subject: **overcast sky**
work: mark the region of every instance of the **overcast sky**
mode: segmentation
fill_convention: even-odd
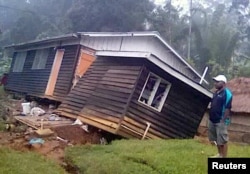
[[[188,8],[188,3],[189,5],[190,0],[172,0],[171,3],[175,6],[181,5],[180,6]],[[163,4],[165,0],[155,0],[155,3],[158,5],[162,4],[162,2]]]
[[[178,6],[183,7],[182,15],[183,14],[184,14],[188,13],[190,0],[172,0],[171,2],[173,6],[177,7]],[[154,0],[155,2],[155,4],[159,5],[163,4],[165,0]]]

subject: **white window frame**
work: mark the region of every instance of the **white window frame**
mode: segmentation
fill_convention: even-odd
[[[22,72],[23,70],[24,64],[26,59],[27,53],[26,51],[21,51],[23,52],[17,52],[15,57],[15,61],[13,66],[13,70],[11,71],[16,72]]]
[[[159,76],[151,72],[149,73],[142,90],[140,95],[138,101],[139,102],[153,109],[159,111],[157,112],[161,112],[162,109],[167,97],[171,87],[171,83],[165,80]],[[149,80],[150,76],[154,76],[157,79],[153,87],[152,91],[150,91],[149,97],[147,103],[144,102],[146,101],[142,101],[140,100],[145,90],[147,84]],[[154,99],[158,89],[161,83],[167,84],[167,85],[162,97],[161,98],[159,104],[158,102],[158,107],[156,107],[152,106],[153,102]]]
[[[36,52],[34,60],[32,65],[32,69],[45,69],[47,61],[49,54],[49,50],[47,47],[46,49],[42,49],[36,50]]]

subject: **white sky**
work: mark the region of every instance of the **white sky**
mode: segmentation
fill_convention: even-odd
[[[171,1],[172,5],[176,6],[180,5],[182,7],[188,8],[189,6],[189,4],[190,0],[173,0]],[[164,3],[165,0],[154,0],[155,2],[155,4],[159,5],[163,3]]]
[[[183,12],[181,13],[187,13],[189,9],[189,6],[190,0],[172,0],[171,3],[172,5],[176,7],[179,6],[183,8]],[[155,4],[160,5],[164,3],[166,1],[164,0],[154,0]]]

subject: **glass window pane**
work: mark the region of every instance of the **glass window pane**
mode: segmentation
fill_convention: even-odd
[[[151,105],[152,106],[158,109],[160,105],[160,103],[161,103],[165,92],[167,88],[168,84],[161,81],[160,86],[159,84],[158,88],[156,92],[156,96],[155,94],[153,101]]]
[[[143,91],[142,91],[140,96],[139,101],[152,108],[156,109],[157,111],[161,111],[171,86],[171,84],[158,76],[152,73],[150,73],[144,85]]]
[[[150,98],[155,84],[156,82],[156,78],[152,75],[150,73],[150,75],[146,83],[145,87],[141,96],[140,101],[144,102],[144,103],[148,104]]]
[[[13,72],[22,72],[23,70],[24,65],[27,53],[28,52],[18,52],[16,55],[14,64],[13,68]]]
[[[40,49],[42,50],[37,50],[36,53],[35,58],[33,62],[32,69],[44,69],[46,65],[47,60],[49,52],[49,49]]]

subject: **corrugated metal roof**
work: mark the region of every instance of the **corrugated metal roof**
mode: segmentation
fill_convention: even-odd
[[[111,36],[115,37],[120,36],[124,37],[129,36],[129,37],[133,36],[137,37],[142,36],[152,36],[157,38],[162,44],[173,52],[184,64],[194,72],[197,76],[201,78],[201,76],[191,65],[187,63],[187,61],[178,54],[164,39],[160,36],[159,32],[155,31],[145,31],[141,32],[79,32],[77,33],[83,36],[100,37],[108,37],[106,36],[113,37]],[[207,83],[209,83],[206,80],[204,81]]]
[[[35,40],[27,42],[17,44],[13,44],[11,45],[5,46],[5,48],[16,47],[29,45],[36,44],[47,43],[57,41],[65,40],[74,38],[78,38],[78,35],[74,33],[72,34],[67,34],[59,36],[44,38],[46,39]]]
[[[34,40],[34,41],[17,44],[6,46],[5,48],[13,47],[17,47],[26,45],[30,45],[36,43],[36,44],[52,42],[56,41],[65,40],[73,38],[77,38],[80,36],[103,37],[120,37],[133,36],[137,37],[144,36],[151,36],[155,37],[166,47],[170,50],[172,51],[172,53],[176,55],[179,59],[181,61],[192,71],[200,78],[201,78],[201,76],[191,65],[187,63],[187,61],[178,54],[160,35],[159,32],[155,31],[143,31],[141,32],[79,32],[71,34],[69,34],[53,37],[48,38],[40,40]],[[204,82],[208,83],[207,81]]]
[[[148,31],[144,32],[80,32],[72,34],[69,34],[61,36],[49,38],[41,40],[37,40],[29,42],[13,45],[7,46],[17,48],[23,46],[27,46],[35,44],[40,44],[53,42],[58,41],[65,41],[74,38],[78,40],[87,36],[88,37],[92,38],[111,37],[117,38],[122,37],[152,37],[159,41],[166,49],[171,51],[185,66],[186,67],[192,71],[197,77],[201,78],[201,76],[193,67],[188,64],[184,58],[183,58],[162,38],[158,32],[154,31]],[[197,83],[192,80],[188,79],[185,75],[178,72],[176,77],[178,77],[184,82],[201,92],[206,95],[210,97],[212,96],[212,93],[201,86]],[[159,63],[157,65],[164,70],[165,64],[167,64],[166,60],[163,60],[162,54],[158,59],[154,59],[156,62],[153,63]],[[96,46],[95,43],[96,45],[95,39],[91,40],[89,44],[95,44],[92,46]],[[154,49],[156,48],[152,48],[154,52],[160,51]],[[154,55],[151,53],[152,56],[149,57],[153,59]],[[144,52],[149,50],[146,50],[144,47]],[[105,51],[104,47],[101,50]],[[99,43],[97,46],[100,46]],[[87,39],[82,39],[85,40]],[[177,68],[179,67],[174,67]]]
[[[227,87],[231,90],[233,94],[232,109],[233,112],[248,113],[250,113],[250,78],[249,78],[239,77],[241,78],[236,78],[232,80],[231,80],[227,83]]]

